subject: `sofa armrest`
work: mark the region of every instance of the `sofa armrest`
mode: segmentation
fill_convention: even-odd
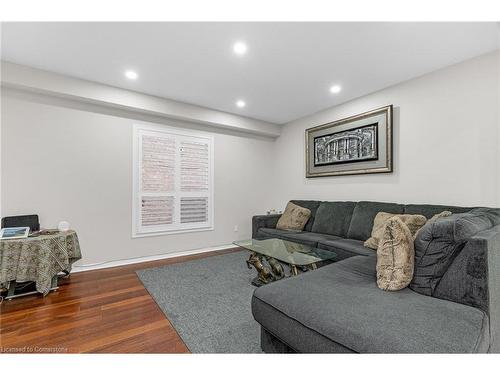
[[[261,228],[276,228],[276,225],[278,221],[281,216],[281,214],[274,214],[272,215],[261,215],[253,216],[252,219],[252,238],[256,239],[257,237],[258,239],[258,230]]]
[[[489,304],[490,332],[491,338],[490,353],[500,353],[500,225],[497,226],[476,236],[483,239],[488,251],[487,264]]]
[[[478,233],[468,239],[455,257],[432,293],[432,297],[448,300],[477,308],[489,315],[489,338],[490,342],[489,353],[500,353],[500,225],[491,228]],[[429,251],[434,250],[429,247]]]

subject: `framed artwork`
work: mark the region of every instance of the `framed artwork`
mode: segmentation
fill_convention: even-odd
[[[392,105],[388,106],[311,128],[305,130],[306,144],[306,178],[345,175],[377,173],[389,173],[393,171],[392,142]]]
[[[28,227],[12,227],[10,228],[4,228],[0,230],[0,239],[14,239],[27,238],[31,229]]]

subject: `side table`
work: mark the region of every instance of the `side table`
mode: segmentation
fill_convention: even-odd
[[[82,258],[77,233],[72,230],[60,232],[19,239],[8,239],[0,240],[0,287],[8,288],[7,299],[38,292],[45,296],[49,291],[57,288],[57,282],[59,273],[69,274],[73,263]],[[16,284],[29,281],[36,282],[36,291],[19,294],[15,294]]]

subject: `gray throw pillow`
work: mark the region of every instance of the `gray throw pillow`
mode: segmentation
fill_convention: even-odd
[[[458,214],[440,218],[424,226],[418,233],[415,240],[415,265],[414,276],[410,286],[411,289],[419,293],[432,296],[436,288],[452,263],[465,246],[469,239],[478,233],[494,226],[500,224],[500,209],[477,208],[466,213]]]

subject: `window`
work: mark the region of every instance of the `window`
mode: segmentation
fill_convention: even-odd
[[[137,125],[134,127],[133,216],[133,236],[139,236],[189,231],[208,230],[213,229],[213,138],[205,134],[172,128]]]

